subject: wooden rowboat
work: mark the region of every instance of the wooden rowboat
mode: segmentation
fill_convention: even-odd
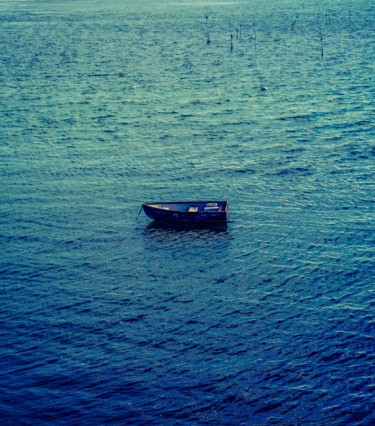
[[[152,219],[160,221],[172,222],[177,223],[205,224],[228,223],[228,201],[191,201],[189,202],[167,202],[143,203],[142,207],[146,215]]]

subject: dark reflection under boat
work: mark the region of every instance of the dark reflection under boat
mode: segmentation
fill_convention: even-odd
[[[184,232],[193,231],[208,231],[216,233],[222,233],[227,231],[228,225],[227,223],[187,223],[167,222],[155,220],[148,224],[146,228],[148,231],[159,230],[171,230]]]
[[[227,253],[231,240],[231,236],[225,224],[207,225],[199,224],[181,224],[158,221],[154,221],[145,226],[143,234],[145,245],[145,251],[153,253],[149,256],[153,258],[160,249],[167,249],[169,253],[173,253],[177,256],[184,254],[187,260],[191,256],[204,256],[211,257],[219,251],[221,256]]]

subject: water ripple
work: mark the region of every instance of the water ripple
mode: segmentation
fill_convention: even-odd
[[[252,9],[247,2],[136,2],[0,2],[1,24],[0,68],[3,88],[0,98],[1,219],[0,358],[2,371],[0,417],[4,424],[124,424],[165,425],[188,424],[368,425],[374,423],[373,336],[375,328],[373,287],[374,269],[373,100],[371,64],[373,11],[365,1],[344,1],[339,8],[309,3],[265,2]],[[230,223],[221,229],[162,226],[137,215],[142,201],[182,199],[229,199]],[[324,53],[322,57],[319,28],[322,32]]]

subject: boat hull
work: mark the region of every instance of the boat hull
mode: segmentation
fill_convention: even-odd
[[[215,202],[199,201],[197,202],[165,203],[146,203],[142,205],[145,214],[150,218],[154,220],[167,222],[191,224],[203,224],[228,223],[228,202]]]

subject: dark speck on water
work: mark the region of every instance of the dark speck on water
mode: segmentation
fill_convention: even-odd
[[[363,425],[375,424],[374,157],[374,9],[368,0],[331,2],[275,0],[256,1],[148,0],[5,1],[0,1],[0,139],[1,143],[0,312],[0,424],[5,425]],[[230,221],[225,229],[180,228],[158,225],[137,212],[144,201],[206,200],[229,200]]]

